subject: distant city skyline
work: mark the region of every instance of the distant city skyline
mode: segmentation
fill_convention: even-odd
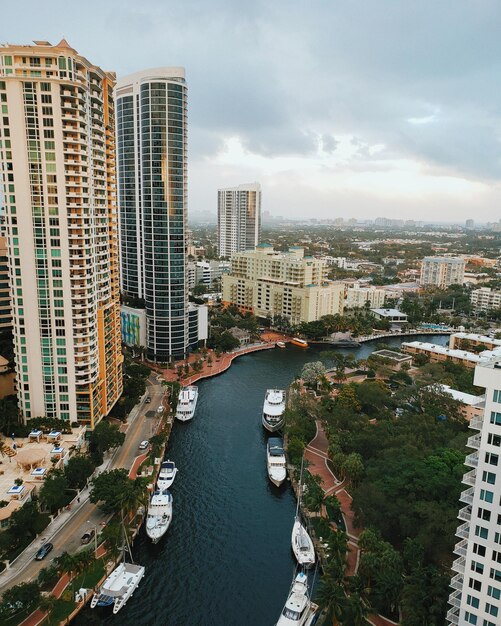
[[[64,36],[75,49],[121,77],[148,67],[183,65],[190,83],[189,210],[216,212],[217,188],[236,186],[243,180],[260,180],[263,190],[263,209],[275,215],[369,219],[380,217],[461,222],[473,216],[476,222],[497,221],[501,215],[500,89],[498,81],[501,46],[497,31],[501,10],[498,3],[435,3],[427,0],[417,5],[384,2],[371,5],[358,1],[346,4],[273,2],[238,3],[222,0],[209,4],[188,0],[175,6],[147,0],[140,4],[127,0],[71,6],[71,16],[61,0],[44,5],[28,0],[22,20],[14,3],[3,7],[1,41],[26,45],[39,38],[56,43]]]

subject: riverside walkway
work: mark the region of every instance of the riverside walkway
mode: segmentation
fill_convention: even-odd
[[[363,529],[356,526],[351,505],[352,498],[345,488],[345,481],[340,481],[333,473],[328,465],[328,439],[321,422],[316,420],[316,434],[306,448],[304,455],[309,464],[307,469],[311,474],[319,476],[322,481],[321,485],[326,496],[335,495],[339,500],[348,538],[348,545],[346,575],[351,576],[357,573],[360,556],[360,549],[358,545],[359,536]],[[380,615],[371,615],[367,620],[374,626],[394,626],[398,624]]]

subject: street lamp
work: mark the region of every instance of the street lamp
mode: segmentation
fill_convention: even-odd
[[[94,530],[94,540],[95,554],[96,559],[97,557],[97,526],[93,524],[93,522],[89,520],[87,520],[87,523],[92,525],[90,530]]]

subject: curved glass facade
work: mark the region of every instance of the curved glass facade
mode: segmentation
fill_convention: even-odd
[[[147,319],[147,355],[151,360],[164,361],[185,355],[189,344],[185,238],[186,214],[186,151],[187,125],[186,121],[187,89],[182,78],[168,80],[143,78],[134,83],[132,92],[121,95],[120,88],[117,94],[117,141],[121,247],[122,289],[127,296],[143,300]],[[125,78],[120,84],[127,90]]]

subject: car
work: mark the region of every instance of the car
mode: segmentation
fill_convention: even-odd
[[[141,450],[145,450],[149,448],[149,444],[150,445],[148,440],[143,440],[139,445],[139,449]]]
[[[95,534],[95,530],[91,528],[91,530],[84,533],[81,538],[81,544],[85,545],[90,543],[93,538],[94,538]]]
[[[44,559],[52,550],[53,548],[53,544],[49,542],[48,542],[44,544],[43,544],[37,552],[35,556],[35,560],[39,561]]]
[[[150,396],[147,396],[145,400],[146,405],[147,404],[151,403],[151,401],[152,401]]]
[[[157,409],[157,413],[159,413],[159,414],[164,412],[164,408],[163,406],[159,406]]]

